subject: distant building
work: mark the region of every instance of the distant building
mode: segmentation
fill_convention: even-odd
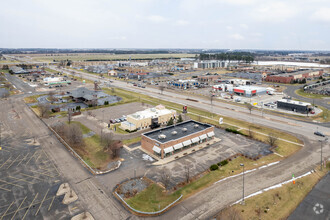
[[[240,86],[238,87],[229,87],[228,90],[229,93],[238,95],[248,97],[250,97],[258,95],[262,95],[267,94],[267,88],[263,87],[249,86]]]
[[[108,101],[110,105],[110,103],[114,103],[120,101],[121,99],[120,97],[114,96],[109,95],[101,91],[98,91],[90,90],[84,87],[80,87],[75,90],[71,91],[69,95],[72,99],[74,102],[83,103],[90,105],[96,106],[97,105],[103,105],[104,103],[104,101]]]
[[[13,74],[25,74],[30,73],[28,72],[22,68],[17,66],[11,66],[9,69],[9,71]]]
[[[228,65],[228,61],[211,60],[208,60],[204,61],[194,62],[194,64],[193,68],[195,69],[199,68],[200,69],[209,69],[222,68],[226,68]]]
[[[121,123],[121,128],[125,130],[128,129],[128,130],[143,129],[149,128],[151,126],[158,126],[162,124],[167,124],[167,123],[170,119],[171,118],[175,118],[176,114],[176,111],[167,109],[163,106],[159,105],[154,108],[150,108],[142,111],[139,111],[133,114],[129,115],[127,115],[126,119],[127,121]]]
[[[277,101],[277,108],[282,109],[283,109],[296,112],[305,113],[310,112],[312,108],[311,105],[311,103],[302,102],[298,101],[294,101],[289,99],[282,99]]]
[[[109,70],[111,71],[108,71],[108,76],[117,76],[117,71],[113,70]]]
[[[188,149],[193,146],[206,142],[214,138],[215,134],[214,131],[214,127],[208,124],[204,124],[196,121],[191,120],[185,122],[152,131],[142,134],[141,143],[141,147],[152,154],[156,155],[161,158],[168,157],[177,153]]]
[[[274,75],[268,75],[265,79],[265,81],[269,82],[286,83],[286,84],[291,83],[295,80],[310,79],[316,78],[322,76],[323,72],[323,70],[317,69],[309,69],[311,70],[306,70],[294,72],[287,73]]]
[[[218,75],[201,75],[203,76],[198,76],[198,81],[203,82],[212,82],[216,81],[221,77]]]

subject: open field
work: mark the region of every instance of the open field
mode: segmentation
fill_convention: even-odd
[[[312,94],[304,92],[302,89],[299,89],[295,91],[296,94],[307,98],[318,99],[325,98],[329,98],[329,96],[317,94]]]
[[[295,185],[291,182],[286,184],[279,188],[273,189],[265,192],[259,195],[249,198],[245,200],[245,205],[237,204],[231,207],[229,207],[221,211],[217,217],[217,219],[225,219],[229,215],[233,215],[240,216],[240,219],[263,219],[267,220],[278,219],[285,219],[289,216],[323,176],[327,173],[329,169],[322,171],[317,168],[317,172],[304,177],[300,179],[296,180]]]
[[[59,54],[53,55],[47,54],[43,54],[27,55],[30,57],[35,61],[46,62],[53,62],[55,59],[56,61],[63,60],[82,61],[93,60],[98,61],[107,60],[111,61],[112,60],[127,60],[131,57],[132,60],[137,59],[147,59],[168,58],[182,58],[195,57],[195,54],[186,54],[182,53],[174,54],[119,54],[99,53],[95,54],[85,53],[79,53],[77,54]]]

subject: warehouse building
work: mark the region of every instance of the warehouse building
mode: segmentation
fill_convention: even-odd
[[[174,125],[163,128],[142,134],[141,143],[141,147],[152,154],[156,155],[161,158],[169,157],[174,154],[185,150],[191,147],[208,141],[214,138],[214,127],[208,124],[201,123],[196,121],[190,120]]]
[[[175,118],[176,114],[176,111],[167,109],[163,106],[159,105],[154,108],[151,108],[141,111],[135,113],[130,115],[127,115],[126,121],[121,123],[121,128],[124,130],[138,130],[145,129],[149,127],[159,127],[159,125],[166,124],[170,119],[171,118]]]
[[[303,113],[307,113],[311,111],[312,109],[311,104],[309,103],[297,101],[295,101],[288,99],[282,99],[277,101],[277,108],[291,111]]]
[[[284,83],[289,84],[287,83],[292,83],[296,80],[311,79],[317,78],[323,75],[323,70],[321,69],[309,69],[311,70],[306,70],[294,72],[287,73],[274,75],[268,75],[265,79],[265,81],[270,82]]]

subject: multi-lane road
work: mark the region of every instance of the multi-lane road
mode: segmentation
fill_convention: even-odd
[[[320,124],[313,124],[284,118],[277,116],[265,114],[263,118],[259,113],[249,114],[247,109],[241,107],[219,102],[214,102],[213,112],[243,120],[252,121],[255,123],[293,133],[303,140],[305,145],[301,150],[294,155],[283,160],[279,163],[270,167],[246,174],[246,194],[249,194],[291,178],[292,174],[299,175],[311,170],[320,160],[320,150],[318,140],[319,138],[313,135],[313,131],[318,128],[324,132],[329,133],[329,128],[324,127]],[[30,111],[23,101],[21,96],[13,96],[10,99],[16,109],[21,109],[20,114],[27,129],[31,130],[33,136],[37,136],[43,148],[49,155],[58,168],[63,178],[69,182],[77,192],[81,203],[85,209],[91,212],[95,219],[125,219],[129,217],[136,219],[139,218],[132,215],[125,209],[109,194],[105,193],[107,191],[97,178],[88,173],[70,154],[57,139],[47,132],[49,135],[46,140],[43,135],[38,137],[39,131],[47,131],[47,127],[34,115]],[[237,200],[241,197],[241,177],[236,177],[214,185],[185,200],[157,219],[207,219],[212,217],[220,210],[227,205]],[[118,87],[174,102],[203,109],[210,110],[211,108],[208,100],[200,100],[198,103],[189,101],[186,95],[165,91],[161,95],[158,89],[150,88],[136,88],[124,82],[115,81],[113,85]],[[329,145],[323,146],[323,154],[326,158],[330,156]],[[94,75],[81,73],[85,79],[98,80],[99,78]],[[19,80],[13,78],[8,78],[16,87],[20,86]],[[22,84],[22,91],[28,92],[30,91],[27,84]],[[1,104],[8,105],[8,100]],[[15,127],[13,123],[12,129],[15,133]],[[4,111],[7,109],[2,107]]]

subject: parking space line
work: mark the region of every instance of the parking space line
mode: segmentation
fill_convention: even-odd
[[[35,184],[35,182],[28,181],[24,179],[16,178],[17,177],[7,176],[10,178],[15,179],[18,181],[16,182],[23,181],[31,184]]]
[[[38,209],[35,215],[36,217],[38,213],[47,195],[49,191],[49,189],[48,189],[43,199],[40,204]]]
[[[37,177],[32,176],[22,173],[21,174],[25,176],[26,176],[37,179],[44,181],[45,180]]]
[[[14,200],[8,207],[4,213],[1,217],[0,220],[4,219],[3,218],[11,207],[14,203]]]
[[[14,163],[21,155],[18,155],[6,169],[9,169]]]
[[[27,197],[25,197],[21,203],[18,208],[15,212],[11,219],[12,220],[13,220],[15,216],[24,202]]]
[[[0,169],[11,159],[11,155],[0,167]]]
[[[0,185],[0,189],[11,192],[12,191],[5,188],[2,188]]]
[[[26,165],[27,165],[37,152],[36,150],[34,153],[26,163]]]
[[[57,176],[52,176],[47,174],[45,174],[50,172],[52,171],[45,172],[43,173],[30,170],[30,171],[35,173],[44,175],[52,178],[56,177]]]
[[[56,196],[53,196],[53,197],[50,204],[48,208],[48,212],[49,211],[51,207]]]
[[[20,165],[22,162],[23,161],[27,158],[30,153],[26,154],[28,155],[24,155],[26,156],[22,159],[20,161],[16,166]]]
[[[22,220],[24,220],[25,217],[31,207],[32,207],[33,203],[37,197],[38,195],[38,193],[37,193],[29,206],[26,211],[23,217],[22,216]]]
[[[1,182],[6,183],[8,185],[12,185],[23,188],[25,187],[15,184],[11,183],[1,180],[0,181]],[[2,184],[2,186],[3,186],[3,185]]]

